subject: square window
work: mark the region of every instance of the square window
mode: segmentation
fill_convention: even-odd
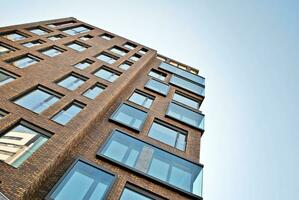
[[[83,93],[83,96],[88,97],[86,98],[92,99],[94,100],[97,96],[103,92],[106,87],[107,86],[100,85],[102,84],[97,84],[93,86]]]
[[[169,85],[166,84],[160,81],[153,79],[151,79],[146,83],[145,88],[153,91],[162,95],[167,96],[169,89]]]
[[[3,43],[0,43],[0,56],[11,52],[14,51],[15,51],[15,49],[11,47],[10,46]]]
[[[128,52],[129,51],[116,46],[115,46],[111,48],[110,51],[117,54],[121,56],[125,56]]]
[[[46,142],[49,138],[43,130],[23,121],[22,121],[16,125],[12,128],[4,133],[0,135],[0,160],[16,168],[20,166],[24,162]]]
[[[138,51],[138,53],[143,54],[143,55],[147,53],[149,51],[147,49],[143,48],[142,49]]]
[[[185,94],[184,94],[181,92],[176,91],[173,97],[173,100],[180,103],[185,105],[186,106],[196,109],[200,109],[199,108],[201,104],[201,101],[191,97]]]
[[[126,126],[134,130],[140,131],[142,128],[145,121],[147,117],[147,112],[141,110],[127,104],[123,103],[117,109],[112,115],[110,118],[110,120],[117,122]]]
[[[138,90],[135,90],[134,92],[129,99],[129,101],[130,101],[146,108],[150,108],[154,100],[154,97],[150,95],[145,93]]]
[[[63,87],[72,91],[76,89],[82,85],[87,79],[87,78],[81,76],[74,73],[71,73],[71,74],[64,78],[58,82],[56,83],[60,86]]]
[[[91,28],[81,25],[82,26],[73,27],[63,30],[63,32],[73,36],[73,35],[77,35],[78,34],[87,32],[91,30]]]
[[[133,63],[126,61],[120,65],[119,66],[120,69],[127,70],[131,67]]]
[[[11,82],[16,79],[16,76],[0,68],[0,86],[4,85],[10,82]]]
[[[76,41],[71,43],[70,43],[66,45],[68,47],[76,51],[81,52],[87,49],[89,46],[86,45],[78,42]]]
[[[59,48],[60,47],[53,46],[51,47],[40,51],[40,52],[45,55],[50,57],[54,57],[59,55],[63,53],[61,52],[65,51]]]
[[[42,112],[54,104],[59,101],[59,100],[62,96],[47,89],[43,87],[39,86],[38,87],[31,91],[27,93],[13,101],[14,103],[23,107],[36,113],[40,113]]]
[[[107,63],[110,64],[111,64],[115,63],[118,58],[109,54],[105,53],[102,53],[97,56],[96,57],[97,59]]]
[[[138,62],[137,61],[142,57],[140,55],[136,54],[135,54],[129,58],[130,60]]]
[[[51,31],[47,30],[37,27],[39,28],[37,28],[29,29],[30,32],[40,36],[47,34]]]
[[[37,63],[40,61],[38,58],[30,54],[26,54],[28,55],[21,56],[15,59],[11,60],[8,61],[8,62],[16,67],[21,68],[19,69],[27,68],[27,67]]]
[[[163,81],[166,79],[167,74],[161,72],[154,69],[153,69],[147,74],[152,77],[160,80]]]
[[[74,65],[74,67],[75,67],[82,70],[85,69],[90,66],[93,62],[92,60],[86,59]]]
[[[93,36],[89,35],[85,35],[81,37],[78,39],[85,41],[89,40],[93,38]]]
[[[27,42],[22,44],[22,46],[29,48],[43,44],[44,43],[40,40],[34,40],[36,41]]]
[[[109,34],[105,33],[100,36],[102,39],[108,40],[110,40],[115,37]]]
[[[74,101],[69,105],[59,112],[51,118],[52,120],[62,125],[65,125],[75,117],[75,116],[86,106],[78,102]]]
[[[64,36],[60,34],[58,35],[56,35],[48,37],[49,40],[54,41],[62,39]]]
[[[105,67],[101,67],[100,69],[93,73],[96,76],[105,80],[110,81],[108,82],[113,82],[118,79],[118,78],[120,75],[120,73],[113,70]]]
[[[28,37],[23,34],[24,33],[15,32],[10,32],[12,33],[8,33],[1,36],[9,40],[14,41],[22,40],[27,38]]]
[[[123,45],[123,46],[131,50],[135,49],[135,48],[138,46],[132,43],[128,42]]]

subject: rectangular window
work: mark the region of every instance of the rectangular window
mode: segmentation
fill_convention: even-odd
[[[173,97],[173,100],[177,102],[181,103],[185,105],[195,109],[199,109],[200,105],[201,105],[201,101],[198,100],[188,96],[189,95],[186,95],[180,92],[176,91]]]
[[[101,37],[101,38],[106,40],[110,40],[115,37],[109,34],[105,33],[99,36]]]
[[[172,75],[172,76],[169,83],[191,92],[197,95],[204,97],[205,93],[205,89],[204,86],[197,84],[193,82],[189,81],[186,79],[182,77],[176,75]]]
[[[147,191],[142,188],[136,186],[129,183],[127,183],[121,195],[120,200],[165,200],[165,198],[162,198],[151,192]]]
[[[100,55],[96,56],[97,59],[107,63],[109,64],[113,64],[118,58],[109,54],[105,53],[101,53]]]
[[[15,103],[19,105],[36,113],[40,113],[42,112],[52,105],[59,101],[59,100],[62,96],[55,93],[43,87],[39,86],[37,88],[33,90],[14,100],[14,104]]]
[[[172,126],[172,125],[166,123],[162,121],[156,119],[153,123],[149,131],[148,136],[159,141],[169,145],[183,151],[185,151],[186,144],[187,132]]]
[[[129,58],[131,60],[137,62],[141,57],[141,55],[137,54],[135,54]]]
[[[48,200],[95,200],[106,199],[109,191],[110,191],[112,186],[116,179],[116,176],[110,172],[95,165],[88,161],[87,161],[80,158],[75,161],[60,179],[52,189],[45,199]]]
[[[165,96],[167,96],[169,89],[169,85],[166,84],[160,81],[154,79],[150,79],[145,85],[144,87],[147,89],[151,90]]]
[[[16,125],[12,128],[4,133],[5,134],[0,134],[0,160],[12,166],[17,168],[45,143],[48,139],[49,134],[39,128],[35,127],[27,122],[22,121]]]
[[[43,35],[48,34],[50,31],[43,28],[38,28],[40,27],[37,28],[29,29],[30,32],[40,36]]]
[[[11,52],[16,50],[10,46],[0,42],[0,56]]]
[[[93,73],[96,76],[103,79],[108,81],[110,82],[114,82],[119,77],[121,73],[105,67],[101,67],[101,68]]]
[[[129,99],[129,101],[130,101],[146,108],[150,108],[151,104],[152,105],[154,98],[154,97],[150,95],[145,93],[138,90],[135,90],[134,92]]]
[[[49,40],[54,41],[62,39],[64,36],[60,34],[58,35],[56,35],[48,37]]]
[[[94,99],[100,94],[103,92],[106,86],[100,85],[102,84],[97,83],[97,84],[93,86],[83,93],[83,97],[84,96],[90,99]]]
[[[22,44],[22,46],[29,48],[43,44],[44,43],[40,40],[34,40],[36,41],[27,42]]]
[[[147,74],[152,77],[160,80],[163,81],[166,79],[167,74],[161,72],[153,69]]]
[[[204,115],[199,112],[196,112],[189,109],[174,102],[171,102],[168,107],[166,112],[166,116],[177,120],[193,127],[199,129],[199,130],[204,131]]]
[[[93,38],[93,36],[89,35],[85,35],[81,37],[78,39],[85,41],[87,41]]]
[[[28,55],[24,55],[12,60],[9,60],[8,62],[16,67],[21,69],[26,68],[30,66],[39,62],[40,60],[36,57],[30,54],[26,54]]]
[[[111,48],[110,51],[117,54],[121,56],[125,56],[128,52],[129,51],[116,46],[115,46]]]
[[[76,35],[78,34],[87,32],[91,30],[90,28],[82,25],[80,26],[74,27],[63,30],[64,33],[68,34],[74,36],[72,35]]]
[[[93,63],[94,63],[92,60],[86,59],[74,65],[74,67],[75,67],[82,70],[87,68],[88,67]]]
[[[23,34],[24,33],[17,32],[13,32],[6,34],[5,34],[1,36],[9,40],[14,41],[22,40],[27,38],[28,37]]]
[[[76,41],[71,43],[70,43],[66,45],[68,47],[76,51],[81,52],[87,49],[89,46],[86,45],[78,42]]]
[[[145,121],[147,117],[147,112],[143,111],[132,106],[128,104],[122,103],[112,115],[110,118],[110,120],[114,121],[133,129],[134,130],[140,131],[142,128]]]
[[[4,118],[8,113],[7,112],[0,109],[0,119]],[[1,144],[0,143],[0,145],[1,145]]]
[[[40,52],[45,55],[50,57],[54,57],[59,55],[63,53],[61,52],[65,51],[60,48],[56,46],[52,46],[52,47],[42,50]]]
[[[156,58],[160,60],[165,62],[167,59],[159,55],[156,57]]]
[[[137,52],[143,55],[147,53],[149,51],[147,49],[143,48]]]
[[[59,81],[56,83],[60,86],[63,87],[72,91],[76,89],[82,85],[87,79],[87,78],[81,76],[74,73],[71,73],[71,74]]]
[[[62,125],[65,125],[75,117],[75,116],[86,106],[78,102],[75,101],[73,102],[58,113],[51,118],[54,121]]]
[[[128,42],[123,45],[123,46],[131,50],[135,49],[135,48],[138,46],[132,43]]]
[[[127,70],[133,65],[131,64],[133,63],[126,61],[120,65],[119,66],[120,69]]]
[[[0,68],[0,86],[4,85],[10,82],[11,82],[16,79],[16,76]]]
[[[46,25],[49,27],[55,28],[56,27],[61,27],[69,25],[76,23],[76,21],[68,21],[64,22],[60,22]]]
[[[200,199],[202,192],[202,180],[203,166],[184,159],[154,146],[137,139],[125,133],[118,130],[115,130],[103,146],[97,153],[97,156],[105,158],[144,176],[148,177],[181,191],[196,198]]]

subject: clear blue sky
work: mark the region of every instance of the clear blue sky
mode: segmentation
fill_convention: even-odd
[[[86,0],[82,1],[56,0],[43,1],[39,0],[7,0],[1,2],[1,9],[0,26],[72,16],[84,21],[156,49],[163,54],[195,67],[200,67],[201,74],[206,77],[206,98],[202,109],[206,115],[206,131],[202,140],[202,154],[201,162],[205,164],[203,197],[208,200],[299,200],[299,115],[299,1],[285,0],[204,0],[158,0],[114,1]]]

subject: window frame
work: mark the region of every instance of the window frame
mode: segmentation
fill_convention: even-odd
[[[97,59],[99,61],[109,65],[112,65],[116,63],[116,62],[121,58],[105,51],[100,52],[102,53],[97,54],[94,56],[96,60]],[[108,57],[115,60],[114,61],[113,63],[109,63],[98,58],[100,55],[103,55]]]
[[[149,72],[147,74],[149,77],[159,80],[163,82],[165,81],[168,75],[169,74],[160,71],[154,68],[151,68]],[[164,77],[164,80],[162,80],[160,79],[150,75],[150,72],[152,72],[160,75]]]
[[[112,40],[115,36],[111,34],[106,33],[102,33],[104,34],[99,35],[100,38],[108,41]],[[111,39],[106,39],[103,37],[107,37]]]
[[[37,46],[41,45],[45,43],[45,41],[38,39],[36,40],[29,41],[27,42],[21,43],[22,46],[28,48],[33,48]],[[25,46],[25,44],[32,43],[34,42],[40,42],[38,43],[40,44],[29,47]]]
[[[66,36],[62,34],[56,34],[54,35],[48,36],[47,39],[53,42],[54,42],[61,39],[65,38]],[[54,40],[50,39],[52,37],[59,37],[59,39]]]
[[[84,70],[94,63],[94,61],[87,58],[83,60],[78,62],[73,65],[71,65],[77,69],[82,70]],[[81,69],[75,66],[81,63],[84,62],[91,64],[90,65],[82,69]]]
[[[128,41],[126,42],[121,46],[128,49],[131,50],[129,51],[133,50],[138,47],[138,45],[132,42]],[[132,46],[130,47],[125,47],[127,46]],[[134,48],[131,48],[132,47]]]
[[[175,92],[174,92],[172,97],[172,101],[174,101],[179,104],[183,106],[189,107],[190,109],[199,110],[201,105],[203,101],[203,100],[198,99],[191,96],[179,90],[175,90]],[[174,100],[174,95],[176,94],[180,95],[186,98],[196,102],[198,103],[198,107],[196,108],[189,106],[176,100]]]
[[[65,52],[66,50],[62,48],[55,45],[54,45],[41,49],[39,49],[38,52],[45,56],[50,57],[48,58],[53,58],[59,56]],[[50,56],[44,53],[45,52],[49,50],[52,50],[50,49],[54,49],[60,52],[60,54],[54,56]]]
[[[91,46],[79,41],[75,40],[74,41],[66,43],[67,44],[64,44],[66,47],[80,53],[81,52],[85,51],[86,50],[91,47]],[[73,44],[74,44],[75,44],[81,47],[83,47],[86,49],[79,51],[78,50],[71,47],[69,46]]]
[[[94,100],[97,98],[98,98],[99,95],[103,92],[104,92],[104,91],[107,87],[107,86],[101,83],[98,82],[96,83],[91,86],[81,94],[83,96],[87,98],[87,99]],[[96,87],[96,86],[103,89],[104,90],[100,93],[93,99],[86,96],[84,94],[92,88]]]
[[[0,42],[0,46],[1,46],[9,50],[9,52],[6,52],[1,55],[0,56],[2,56],[8,54],[12,52],[16,52],[14,51],[19,50],[17,48],[13,47],[12,46],[7,44],[3,42]]]
[[[129,52],[127,49],[120,47],[116,45],[112,46],[110,49],[109,47],[109,52],[110,52],[117,55],[122,57],[126,56]],[[115,49],[124,53],[123,55],[115,52],[111,50]]]
[[[164,82],[159,80],[160,79],[153,78],[151,78],[145,83],[144,88],[153,92],[161,95],[165,97],[169,94],[170,86],[169,84],[165,83]],[[164,94],[149,87],[148,84],[150,81],[155,81],[160,82],[160,83],[168,86],[168,88],[166,94]]]
[[[27,54],[23,54],[13,58],[9,59],[4,62],[6,62],[11,65],[19,69],[25,69],[33,65],[40,63],[43,59],[32,54],[28,53]],[[25,58],[29,58],[34,60],[37,61],[36,63],[28,65],[25,67],[21,68],[13,64],[13,63],[22,59],[24,59]]]
[[[3,32],[5,33],[0,33],[0,37],[4,38],[10,41],[15,42],[27,39],[27,38],[31,37],[30,35],[26,34],[25,33],[18,30],[12,30],[14,31]],[[12,34],[17,34],[23,36],[23,37],[22,39],[14,40],[9,39],[5,36],[10,35]]]
[[[146,109],[150,109],[151,108],[154,101],[156,97],[145,92],[141,90],[135,88],[131,94],[129,96],[127,100],[128,101],[134,104],[142,107]],[[151,105],[148,108],[143,105],[138,104],[130,100],[130,98],[134,95],[132,94],[137,93],[147,98],[147,99],[151,99],[152,101]]]
[[[93,30],[93,28],[84,24],[77,24],[79,25],[69,26],[71,27],[67,27],[63,28],[65,27],[58,29],[58,30],[70,36],[75,36],[85,33],[89,32]],[[71,30],[74,32],[74,30],[72,30],[80,27],[83,27],[89,30],[82,32],[81,32],[74,34],[70,34],[64,31]]]
[[[119,200],[122,197],[123,193],[126,188],[139,194],[148,198],[150,198],[154,200],[168,200],[165,198],[161,197],[161,196],[146,189],[136,185],[128,181],[127,181],[121,192],[121,193]]]
[[[51,30],[45,28],[41,26],[34,26],[36,27],[32,27],[25,29],[28,31],[32,34],[36,35],[37,36],[43,36],[48,34],[52,32],[53,31],[49,31]],[[44,34],[37,34],[31,31],[36,30],[37,29],[41,30],[45,32]]]
[[[13,82],[15,80],[19,77],[20,77],[20,76],[9,71],[5,69],[0,67],[0,73],[4,74],[11,77],[12,78],[14,78]],[[2,85],[1,84],[0,82],[0,87],[9,83],[12,82],[12,81],[9,82]]]
[[[102,65],[102,66],[95,70],[90,74],[92,74],[96,77],[101,79],[102,80],[106,81],[110,83],[113,83],[119,79],[122,74],[122,73],[118,71],[104,65]],[[97,72],[101,70],[102,69],[103,69],[112,73],[118,76],[117,79],[116,79],[113,81],[112,82],[106,79],[100,77],[96,75]]]
[[[123,62],[119,65],[118,64],[118,68],[124,71],[126,71],[130,69],[134,64],[134,63],[127,60],[126,60]],[[129,65],[128,69],[124,69],[120,67],[121,65],[125,64]]]
[[[64,88],[70,91],[74,91],[80,87],[88,80],[89,80],[89,78],[77,73],[72,71],[72,72],[69,73],[63,76],[55,81],[53,82],[58,86]],[[73,76],[85,82],[82,83],[82,84],[73,90],[70,89],[61,85],[59,85],[59,81],[60,82],[64,80],[69,77],[72,76]]]

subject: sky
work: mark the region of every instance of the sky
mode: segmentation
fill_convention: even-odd
[[[283,0],[157,0],[146,1],[142,0],[115,1],[89,0],[80,1],[72,0],[1,0],[1,8],[0,27],[4,26],[72,16],[76,18],[155,49],[161,54],[200,69],[200,75],[206,77],[206,97],[201,109],[206,115],[206,130],[202,138],[201,155],[200,162],[204,164],[204,180],[203,197],[207,200],[282,200],[299,200],[299,133],[298,129],[299,121],[298,113],[299,109],[299,1]]]

